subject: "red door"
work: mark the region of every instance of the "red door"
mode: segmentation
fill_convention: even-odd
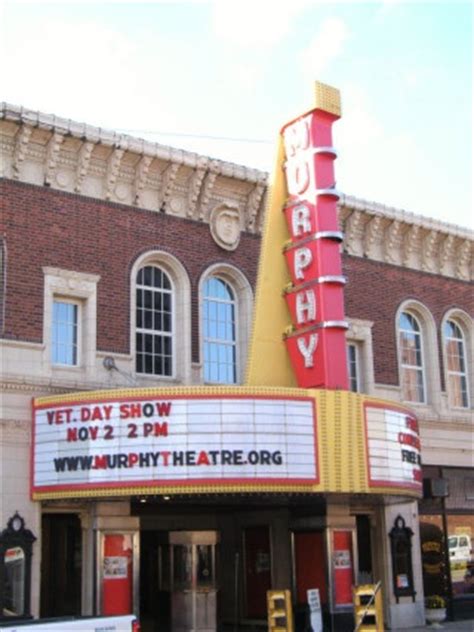
[[[270,536],[268,526],[248,527],[244,531],[245,563],[245,583],[246,605],[246,617],[252,619],[266,619],[267,615],[266,592],[271,589],[271,563]]]
[[[307,603],[307,590],[316,588],[319,589],[320,599],[322,604],[327,604],[327,592],[326,569],[325,553],[323,532],[302,532],[294,534],[294,547],[296,578],[296,591],[297,603],[300,605]]]

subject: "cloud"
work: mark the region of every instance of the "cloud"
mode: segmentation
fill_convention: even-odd
[[[343,97],[342,101],[343,117],[336,127],[343,131],[341,135],[341,141],[349,147],[355,148],[359,148],[370,142],[378,141],[383,135],[383,127],[377,117],[367,92],[359,86],[352,84],[346,84],[341,90]],[[348,103],[348,107],[344,106]]]
[[[258,86],[262,73],[262,69],[256,65],[241,63],[236,63],[230,67],[230,71],[234,80],[238,85],[240,90],[245,90],[246,92],[254,89]]]
[[[276,0],[271,3],[267,2],[242,0],[230,0],[229,2],[221,1],[214,1],[212,8],[212,26],[216,36],[231,43],[246,47],[250,46],[260,48],[271,46],[283,39],[290,30],[294,20],[311,2],[311,0],[298,0],[288,1]]]
[[[193,90],[198,79],[193,77],[186,83],[182,81],[189,63],[189,47],[179,42],[171,49],[170,38],[160,36],[153,39],[146,37],[138,41],[134,34],[107,24],[105,20],[75,19],[47,16],[31,20],[22,20],[21,12],[11,12],[3,41],[4,57],[10,60],[2,71],[3,96],[5,100],[36,110],[48,112],[108,128],[180,129],[180,113],[185,107],[186,90]]]
[[[384,28],[390,25],[390,23],[396,16],[400,17],[405,10],[405,7],[416,4],[427,5],[439,3],[439,0],[375,0],[375,10],[373,15],[374,25],[375,28]],[[453,0],[453,3],[460,2],[464,2],[464,0]]]
[[[381,121],[380,114],[366,92],[358,86],[347,85],[343,87],[343,117],[335,127],[336,144],[341,156],[336,165],[338,188],[345,193],[419,213],[428,211],[420,206],[420,181],[430,182],[431,176],[430,171],[433,167],[414,136],[407,130],[395,126],[388,128]],[[344,109],[344,103],[351,105]]]
[[[420,82],[420,73],[418,69],[418,71],[412,70],[406,71],[402,78],[407,88],[413,88],[418,86]]]
[[[31,108],[57,112],[66,111],[71,101],[71,94],[76,94],[85,116],[96,118],[101,103],[95,100],[103,91],[106,83],[116,89],[120,88],[122,77],[130,71],[130,61],[135,53],[135,46],[110,29],[90,21],[41,20],[35,23],[26,21],[22,26],[13,15],[9,21],[9,28],[5,28],[4,53],[9,60],[3,70],[2,80],[5,96],[10,100]],[[34,94],[34,103],[30,101]],[[90,98],[84,98],[87,93]]]
[[[338,18],[328,18],[322,23],[318,32],[311,42],[307,49],[303,53],[303,63],[306,73],[309,74],[311,79],[321,76],[332,61],[343,53],[344,44],[348,36],[348,30],[344,21]]]

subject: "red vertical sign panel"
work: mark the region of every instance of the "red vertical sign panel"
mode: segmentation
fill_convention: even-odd
[[[103,583],[102,590],[102,615],[124,615],[133,613],[133,557],[132,534],[105,534],[104,539],[104,544],[102,578]]]
[[[318,108],[286,125],[282,130],[286,159],[284,167],[288,193],[288,200],[283,211],[285,215],[291,240],[283,249],[292,282],[291,287],[285,289],[285,297],[292,319],[293,331],[284,337],[299,387],[318,387],[347,390],[348,386],[345,332],[347,324],[344,318],[343,288],[345,280],[342,274],[340,247],[342,236],[338,229],[337,206],[338,194],[335,187],[334,164],[336,153],[332,145],[332,124],[340,117],[336,114]]]
[[[333,558],[332,562],[334,593],[334,606],[341,606],[352,605],[353,564],[352,545],[352,531],[341,531],[333,531]]]

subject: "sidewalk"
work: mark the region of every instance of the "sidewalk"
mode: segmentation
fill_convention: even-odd
[[[461,632],[474,632],[474,620],[463,620],[465,621],[445,622],[441,624],[433,625],[428,625],[420,627],[412,628],[403,628],[393,629],[389,632],[426,632],[431,630],[433,632],[436,630],[440,632],[449,632],[454,631]]]

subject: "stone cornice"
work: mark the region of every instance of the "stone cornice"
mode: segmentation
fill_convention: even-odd
[[[384,219],[401,222],[403,224],[415,225],[425,230],[431,230],[439,232],[448,233],[462,238],[474,240],[474,231],[464,227],[419,215],[405,210],[399,209],[375,202],[366,200],[348,195],[342,195],[339,205],[349,211],[361,211],[373,216],[378,216]]]
[[[263,211],[263,197],[268,175],[259,170],[225,161],[213,159],[190,152],[62,118],[30,110],[3,102],[0,107],[1,176],[105,200],[127,204],[208,223],[210,215],[215,206],[228,203],[239,210],[241,229],[252,233],[259,233]]]
[[[466,228],[417,215],[401,210],[349,196],[342,195],[339,205],[339,219],[344,236],[343,249],[348,254],[403,267],[467,281],[473,280],[474,275],[473,247],[474,241],[474,232]]]
[[[261,234],[268,183],[268,173],[96,127],[2,103],[0,107],[0,176],[55,189],[143,208],[209,224],[213,211],[218,207],[227,206],[238,211],[240,230]],[[347,254],[466,281],[473,279],[473,250],[474,232],[465,228],[343,194],[339,204],[340,224],[345,234],[343,248]]]

